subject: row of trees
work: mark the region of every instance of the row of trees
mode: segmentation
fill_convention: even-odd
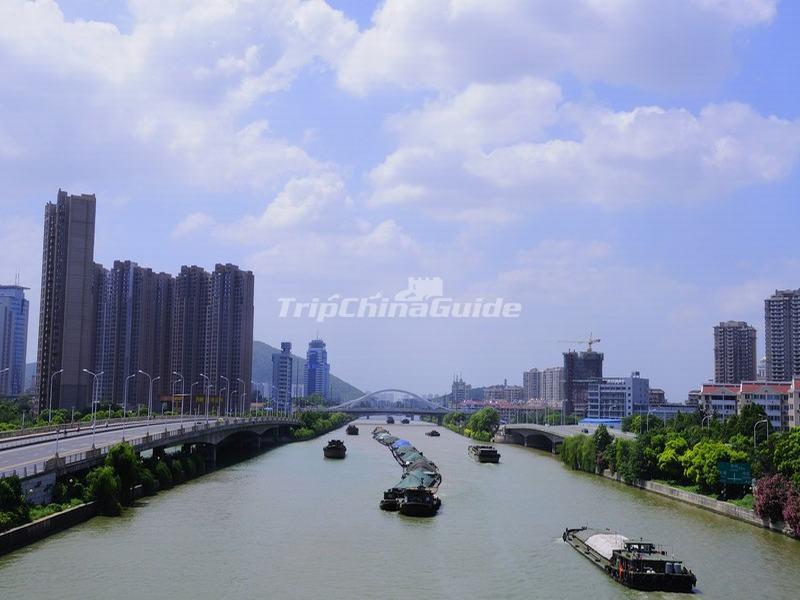
[[[490,441],[498,429],[500,424],[500,416],[496,409],[490,407],[486,407],[479,410],[468,417],[464,412],[454,412],[446,414],[443,420],[444,425],[455,432],[472,438],[476,440],[486,442]]]
[[[646,423],[640,415],[627,419],[623,429],[640,433],[635,440],[613,438],[602,425],[592,436],[582,435],[567,438],[561,449],[561,460],[571,468],[592,472],[608,469],[618,474],[626,481],[660,479],[676,485],[687,486],[703,494],[716,495],[723,491],[724,485],[720,476],[719,463],[747,463],[757,483],[754,490],[753,507],[757,514],[769,520],[783,520],[795,531],[800,532],[800,427],[787,432],[765,431],[764,424],[756,425],[765,418],[764,410],[756,405],[748,405],[735,417],[723,422],[704,420],[701,414],[680,415],[665,423],[652,417]],[[740,496],[747,491],[745,487],[738,490]]]
[[[295,439],[299,441],[310,439],[342,426],[350,420],[349,416],[343,413],[338,412],[334,413],[328,413],[313,411],[307,411],[299,413],[299,418],[301,426],[295,429],[293,433]]]

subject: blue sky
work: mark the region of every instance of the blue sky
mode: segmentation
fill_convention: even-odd
[[[10,281],[17,269],[32,295],[29,360],[35,356],[43,204],[61,189],[98,196],[97,261],[107,264],[121,257],[173,273],[183,264],[237,263],[256,272],[256,338],[275,344],[286,338],[302,350],[317,331],[327,340],[334,372],[363,388],[404,387],[421,393],[445,391],[457,371],[475,385],[520,381],[523,368],[557,366],[566,347],[557,340],[599,336],[610,376],[638,370],[677,401],[713,374],[712,325],[726,318],[753,322],[763,348],[763,299],[776,288],[800,288],[798,156],[800,152],[800,7],[797,2],[758,0],[597,1],[470,0],[298,1],[6,0],[0,3],[0,209],[0,279]],[[524,304],[516,320],[335,320],[279,319],[277,299],[395,293],[410,276],[442,276],[446,294],[459,298],[501,297]]]

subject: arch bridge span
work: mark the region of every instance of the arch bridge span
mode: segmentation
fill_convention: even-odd
[[[443,418],[449,411],[444,407],[423,398],[418,394],[398,388],[388,388],[367,393],[356,399],[328,408],[329,412],[340,412],[356,416],[385,415],[431,416],[435,418],[440,425]],[[396,394],[402,397],[395,398]]]

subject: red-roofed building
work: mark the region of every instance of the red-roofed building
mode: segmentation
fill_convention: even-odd
[[[704,412],[724,420],[738,413],[748,404],[756,404],[762,407],[774,428],[780,430],[784,430],[799,424],[798,411],[800,407],[800,378],[790,382],[743,382],[737,385],[723,384],[703,384],[700,394],[700,405]]]

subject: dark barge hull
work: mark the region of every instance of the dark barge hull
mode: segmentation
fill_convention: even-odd
[[[661,591],[679,593],[693,593],[697,578],[691,573],[684,574],[640,573],[629,573],[623,572],[621,577],[618,570],[614,568],[610,561],[596,553],[580,539],[571,534],[576,530],[567,529],[562,536],[562,539],[613,579],[624,586],[641,591]]]
[[[346,448],[327,448],[327,447],[323,449],[323,453],[325,458],[336,459],[344,459],[346,455]]]

